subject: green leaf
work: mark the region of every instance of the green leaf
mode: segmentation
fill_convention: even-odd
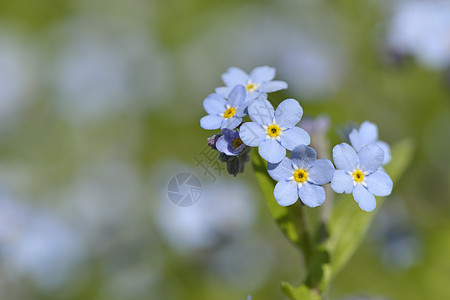
[[[262,192],[266,200],[269,210],[277,224],[286,237],[303,252],[306,260],[311,251],[311,243],[310,236],[303,217],[302,207],[297,203],[288,207],[284,207],[279,205],[274,197],[273,193],[276,182],[269,175],[267,171],[267,164],[265,160],[261,158],[255,147],[252,154],[252,161],[253,169]]]
[[[329,239],[325,245],[330,254],[331,258],[331,276],[335,276],[338,271],[345,265],[361,243],[375,214],[374,212],[366,212],[361,210],[355,202],[351,194],[347,195],[340,195],[337,199],[336,204],[333,209],[331,217],[328,225],[329,231]],[[391,177],[395,185],[412,160],[415,145],[411,140],[405,139],[395,145],[392,149],[392,160],[385,168],[387,172]],[[377,198],[377,205],[379,208],[386,198]]]
[[[294,300],[320,300],[321,298],[320,294],[316,291],[309,288],[305,285],[302,285],[298,287],[294,287],[288,283],[284,282],[281,283],[281,288],[283,292],[289,299]]]

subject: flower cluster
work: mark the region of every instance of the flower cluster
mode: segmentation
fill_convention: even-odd
[[[267,161],[268,174],[276,181],[274,196],[279,205],[286,206],[293,205],[299,198],[301,203],[310,207],[317,207],[325,202],[326,194],[323,185],[331,183],[331,188],[337,193],[352,193],[355,200],[364,211],[372,211],[376,205],[375,196],[386,196],[391,194],[393,183],[382,167],[391,160],[389,144],[378,140],[378,130],[376,125],[366,121],[357,129],[353,129],[349,136],[351,145],[344,143],[335,146],[333,150],[333,163],[326,159],[318,159],[315,149],[309,146],[311,139],[309,133],[298,126],[303,114],[303,109],[297,100],[291,98],[283,101],[275,108],[268,99],[268,93],[286,89],[288,85],[282,81],[274,81],[275,69],[267,66],[254,68],[250,75],[235,67],[229,68],[222,78],[226,86],[216,88],[215,93],[209,95],[203,102],[204,109],[209,114],[200,120],[201,127],[208,130],[221,129],[222,133],[214,134],[208,138],[208,143],[211,148],[220,152],[219,159],[227,164],[227,171],[235,176],[244,170],[245,163],[249,160],[250,147],[258,147],[259,155]],[[290,157],[286,156],[289,150]],[[244,122],[245,118],[250,120]]]

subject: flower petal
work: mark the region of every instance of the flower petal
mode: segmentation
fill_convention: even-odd
[[[268,172],[269,174],[274,180],[279,181],[286,180],[293,175],[294,174],[292,174],[294,170],[292,165],[292,161],[289,158],[285,157],[278,163],[274,164],[269,162],[267,165]]]
[[[258,100],[267,100],[267,94],[263,92],[253,92],[248,94],[242,106],[244,107],[246,112],[248,111],[248,107]]]
[[[283,147],[281,145],[277,140],[271,139],[264,139],[259,146],[259,155],[266,160],[271,163],[277,163],[281,161],[286,155],[286,149]]]
[[[311,147],[304,145],[298,145],[292,150],[291,157],[293,164],[299,168],[308,168],[313,164],[317,157],[317,154],[315,150]]]
[[[201,117],[200,123],[201,127],[208,130],[211,130],[220,128],[222,123],[223,119],[221,116],[217,115],[208,115],[202,118]]]
[[[298,127],[294,127],[283,131],[281,136],[280,139],[282,146],[291,151],[297,146],[302,145],[308,145],[310,142],[310,137],[308,133],[303,129]]]
[[[274,114],[274,109],[271,103],[267,100],[263,98],[254,101],[248,108],[248,112],[250,117],[252,121],[257,123],[261,125],[266,125],[266,126],[272,123],[273,122]]]
[[[230,105],[232,107],[237,107],[243,104],[246,98],[247,94],[246,90],[244,86],[239,84],[240,85],[237,85],[233,88],[228,96],[228,105]]]
[[[391,194],[393,186],[393,183],[391,179],[388,174],[381,170],[379,170],[367,176],[366,175],[365,181],[367,185],[367,188],[369,192],[376,196],[387,196]]]
[[[384,165],[390,162],[391,158],[391,154],[390,147],[386,142],[382,141],[377,141],[376,144],[382,149],[384,153],[384,157],[383,162],[382,164]]]
[[[359,131],[361,142],[362,145],[366,145],[372,143],[374,143],[378,138],[378,130],[377,125],[368,121],[366,121],[361,124]]]
[[[226,128],[230,129],[234,129],[242,122],[242,118],[240,117],[234,117],[224,120],[223,121],[221,127],[222,129]]]
[[[288,87],[287,83],[283,81],[269,81],[271,82],[263,83],[262,83],[258,90],[268,93],[269,93],[285,89],[289,88]]]
[[[362,185],[361,184],[357,184],[354,188],[353,193],[354,200],[358,203],[359,207],[363,210],[369,212],[374,210],[376,206],[376,201],[374,196]]]
[[[312,167],[308,170],[308,177],[314,184],[321,185],[328,183],[333,179],[333,177],[335,170],[333,165],[330,160],[324,159],[319,159],[314,162],[314,163]]]
[[[335,170],[333,177],[331,181],[331,188],[337,193],[344,193],[348,194],[352,192],[353,190],[353,181],[351,176],[343,170]]]
[[[265,139],[266,133],[266,131],[258,124],[254,122],[245,122],[240,128],[239,135],[241,139],[247,146],[251,146],[254,147],[259,146],[261,142]]]
[[[304,183],[299,187],[298,192],[301,201],[306,205],[310,207],[316,207],[324,203],[325,201],[326,196],[324,188],[320,186],[309,183]]]
[[[333,160],[335,165],[337,169],[340,169],[349,171],[355,169],[355,168],[359,161],[358,156],[355,150],[349,145],[345,143],[343,143],[336,145],[333,149]]]
[[[371,173],[377,171],[381,166],[384,159],[384,153],[382,149],[378,146],[373,143],[362,147],[358,153],[359,161],[359,166],[362,171],[367,171]]]
[[[229,143],[226,141],[225,136],[221,136],[217,141],[215,145],[216,149],[225,154],[231,156],[235,156],[236,154],[231,153],[228,149]]]
[[[359,133],[357,129],[353,129],[349,135],[349,139],[352,147],[357,151],[359,151],[360,150],[362,145]]]
[[[276,184],[276,185],[274,189],[274,196],[279,205],[284,206],[288,206],[293,204],[298,200],[297,191],[298,188],[296,182],[292,181],[281,181]]]
[[[215,93],[220,95],[221,96],[225,98],[228,97],[229,94],[231,90],[231,88],[227,87],[219,87],[215,89]]]
[[[262,66],[254,69],[251,73],[249,77],[250,77],[251,82],[256,83],[268,82],[272,80],[275,76],[275,68],[274,68],[267,66]]]
[[[222,75],[222,79],[225,84],[229,87],[233,87],[239,84],[243,85],[247,84],[248,78],[248,74],[246,73],[242,70],[236,67],[230,67],[227,71],[227,72]]]
[[[226,110],[226,106],[227,102],[223,97],[217,94],[209,94],[205,99],[203,103],[203,106],[206,112],[211,115],[217,115],[222,113]]]
[[[283,127],[290,128],[294,127],[300,120],[303,114],[303,110],[298,101],[291,98],[292,99],[287,99],[280,103],[275,112],[275,118],[277,124]]]

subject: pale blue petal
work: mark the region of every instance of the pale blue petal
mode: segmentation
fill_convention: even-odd
[[[331,181],[331,188],[337,193],[344,193],[348,194],[352,192],[353,190],[353,180],[351,176],[343,170],[335,170],[333,177]]]
[[[298,189],[298,194],[301,201],[306,205],[310,207],[316,207],[323,204],[325,201],[326,196],[324,188],[320,186],[308,183],[303,183]]]
[[[258,89],[258,90],[269,93],[285,89],[287,89],[288,86],[286,82],[282,81],[269,81],[271,82],[263,83]]]
[[[308,133],[303,129],[298,127],[294,127],[283,131],[281,136],[280,137],[280,141],[283,147],[284,147],[288,150],[292,151],[296,146],[303,145],[308,145],[310,142],[310,137]]]
[[[261,142],[265,139],[266,135],[266,131],[258,124],[254,122],[245,122],[240,128],[239,135],[244,144],[254,147],[259,146]]]
[[[314,163],[310,169],[309,167],[308,174],[308,178],[315,184],[322,185],[330,182],[333,178],[333,177],[335,170],[333,165],[330,160],[324,159],[319,159],[314,162]]]
[[[373,123],[366,121],[361,124],[359,131],[361,142],[362,145],[366,145],[372,143],[374,143],[378,138],[378,130],[377,126]]]
[[[354,170],[357,165],[359,162],[358,156],[355,150],[349,145],[345,143],[343,143],[336,145],[333,149],[333,160],[336,167],[338,169],[350,171]]]
[[[294,99],[287,99],[280,103],[276,110],[274,116],[275,114],[276,123],[282,127],[291,128],[295,126],[300,120],[303,114],[303,110],[298,101]]]
[[[241,105],[236,108],[236,111],[234,116],[239,117],[243,117],[247,114],[246,111],[246,107],[243,105]]]
[[[215,129],[219,129],[221,126],[223,119],[221,116],[215,115],[208,115],[202,118],[201,117],[200,123],[201,127],[205,129],[211,130]]]
[[[391,194],[393,186],[393,183],[391,179],[388,174],[381,170],[379,170],[365,177],[365,181],[367,185],[367,188],[369,192],[376,196],[387,196]]]
[[[231,89],[230,87],[219,87],[215,89],[216,94],[218,94],[223,97],[225,98],[228,97],[229,93],[230,93]]]
[[[384,153],[382,149],[378,146],[373,143],[362,147],[358,153],[359,161],[359,166],[362,171],[367,171],[371,173],[377,171],[381,167],[384,157]]]
[[[356,201],[361,209],[368,212],[373,211],[376,207],[376,202],[375,198],[363,185],[359,184],[358,184],[354,187],[353,194],[354,200]]]
[[[228,105],[230,105],[232,107],[238,107],[238,106],[243,104],[246,98],[247,94],[245,87],[242,85],[236,85],[231,91],[228,97]]]
[[[360,136],[358,130],[354,129],[353,129],[349,135],[349,139],[352,146],[356,151],[359,151],[362,145],[361,142]]]
[[[229,87],[233,87],[239,84],[246,85],[248,80],[248,75],[242,70],[238,68],[234,67],[230,67],[227,71],[227,72],[222,75],[222,79],[225,84]]]
[[[247,96],[244,102],[243,106],[247,107],[254,103],[255,101],[260,100],[267,100],[267,93],[261,92],[256,92],[257,91],[247,94]]]
[[[390,162],[391,158],[391,154],[390,147],[386,142],[382,141],[377,141],[376,144],[382,149],[384,153],[384,157],[383,162],[382,164],[384,165]]]
[[[271,81],[275,76],[275,68],[274,68],[267,66],[261,66],[263,67],[258,67],[254,69],[251,73],[249,77],[250,77],[251,82],[256,83],[261,83]]]
[[[221,152],[227,154],[225,155],[234,156],[238,154],[231,153],[228,149],[229,143],[225,140],[225,136],[221,136],[217,141],[215,145],[216,148]]]
[[[233,117],[225,120],[224,118],[221,127],[221,129],[227,128],[230,129],[234,129],[242,122],[242,118],[240,117]]]
[[[259,152],[260,156],[269,162],[273,163],[277,163],[281,161],[286,155],[286,149],[283,147],[281,145],[277,140],[271,139],[264,139],[259,146]]]
[[[274,180],[279,181],[286,180],[292,176],[293,174],[294,169],[292,165],[292,161],[289,158],[285,157],[278,163],[274,164],[269,162],[267,165],[268,172],[269,174]]]
[[[227,102],[223,97],[217,94],[209,94],[205,99],[203,103],[203,106],[205,110],[208,114],[215,115],[222,114],[226,110],[226,106]]]
[[[274,116],[274,109],[272,105],[268,100],[264,99],[256,99],[248,108],[248,112],[250,117],[252,121],[258,123],[258,124],[267,126],[273,122]]]
[[[288,206],[294,204],[297,200],[298,199],[297,192],[298,186],[297,188],[297,183],[294,181],[281,181],[276,184],[276,185],[274,189],[274,196],[279,205],[284,206]]]
[[[299,168],[308,168],[316,161],[317,155],[316,151],[311,147],[304,145],[298,145],[293,149],[291,153],[291,157],[293,164]]]

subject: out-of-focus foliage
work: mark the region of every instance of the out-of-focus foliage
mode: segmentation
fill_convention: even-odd
[[[450,263],[450,171],[450,84],[447,57],[450,14],[444,13],[449,1],[425,1],[427,26],[411,26],[422,22],[418,1],[343,1],[339,0],[299,1],[256,1],[178,0],[165,1],[85,0],[50,1],[1,0],[0,5],[0,269],[0,299],[137,299],[247,299],[284,299],[278,283],[285,280],[296,286],[304,276],[301,257],[276,227],[250,168],[234,179],[213,165],[209,174],[197,162],[204,157],[207,136],[213,133],[200,129],[199,118],[204,115],[202,100],[222,84],[220,76],[231,65],[247,70],[266,64],[277,68],[277,79],[287,81],[289,90],[272,95],[275,103],[289,97],[297,98],[309,115],[327,114],[332,123],[329,138],[333,144],[342,142],[342,131],[352,122],[372,121],[378,125],[381,139],[393,145],[407,137],[416,144],[413,161],[395,185],[393,194],[379,206],[367,239],[333,280],[330,299],[345,299],[355,294],[397,299],[444,299],[448,294],[447,286]],[[202,182],[203,196],[195,205],[181,209],[167,199],[167,183],[179,172],[193,172]],[[407,29],[419,46],[392,42],[401,28]]]

